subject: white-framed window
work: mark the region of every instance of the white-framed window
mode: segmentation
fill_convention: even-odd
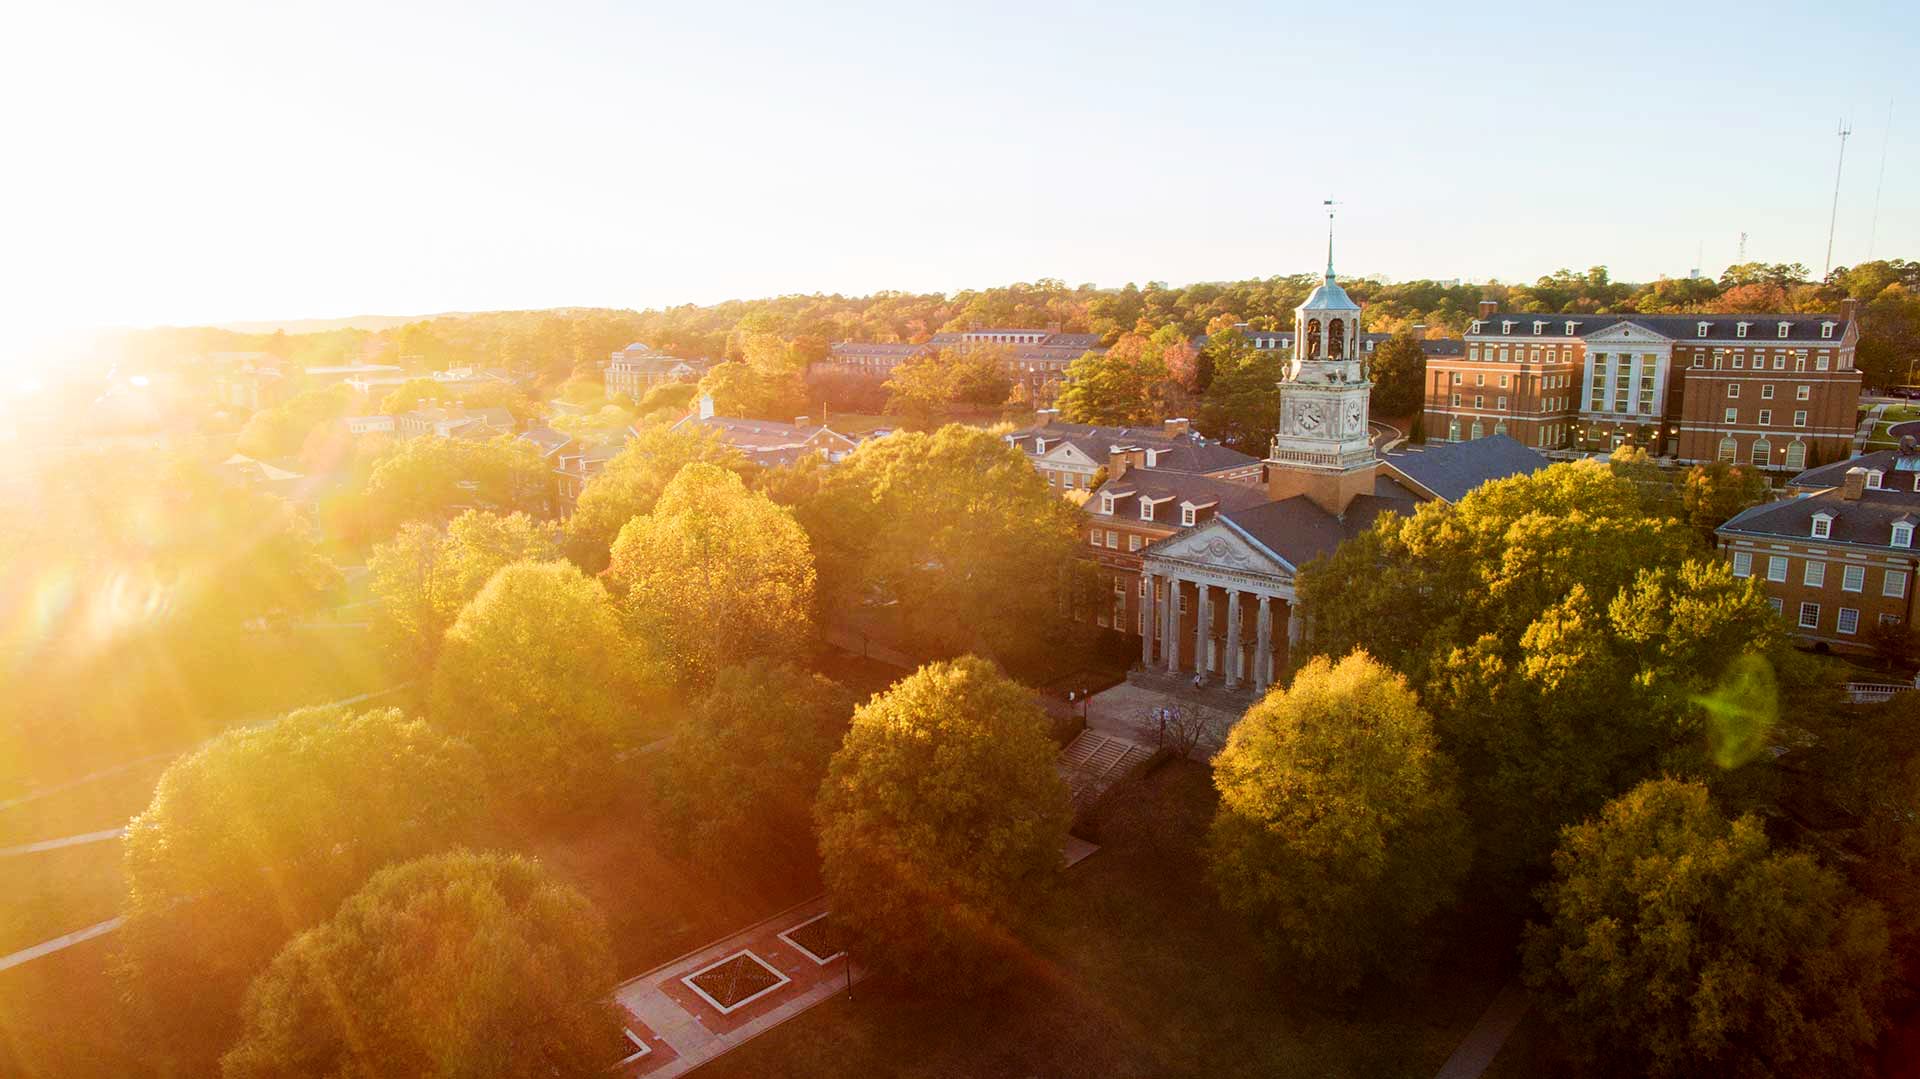
[[[1136,552],[1140,550],[1142,545],[1142,537],[1136,533],[1130,533],[1128,537],[1128,552]]]
[[[1476,373],[1475,381],[1474,385],[1477,387],[1484,387],[1485,383],[1485,373]]]
[[[1474,399],[1475,403],[1473,407],[1476,409],[1480,409],[1484,408],[1484,395],[1475,395]]]
[[[1775,555],[1769,557],[1767,576],[1768,581],[1779,583],[1786,581],[1788,569],[1788,557]]]
[[[1461,385],[1463,381],[1463,372],[1456,371],[1451,374],[1451,383],[1454,385]],[[1474,358],[1479,359],[1476,353]],[[1477,353],[1477,345],[1476,352]]]
[[[1118,549],[1119,543],[1118,532],[1113,530],[1108,530],[1105,534],[1105,546],[1109,549]]]
[[[1806,428],[1808,412],[1804,410],[1796,410],[1794,413],[1793,425],[1797,428]]]
[[[1827,353],[1823,351],[1816,356],[1815,367],[1816,371],[1825,371],[1829,369],[1830,359]]]
[[[1112,515],[1114,511],[1114,495],[1111,493],[1103,493],[1101,497],[1101,513],[1107,515]]]
[[[1709,322],[1702,321],[1697,324],[1697,337],[1704,338],[1708,336]]]
[[[1771,421],[1772,409],[1761,409],[1758,413],[1758,426],[1771,426]]]
[[[1866,480],[1866,488],[1880,490],[1884,473],[1880,470],[1868,470]]]
[[[1778,322],[1777,336],[1782,339],[1788,338],[1790,330],[1790,324],[1785,321]]]
[[[1736,336],[1739,338],[1746,338],[1750,323],[1742,321],[1736,324]]]
[[[1745,578],[1750,576],[1752,556],[1750,552],[1744,551],[1735,551],[1732,556],[1732,570],[1734,577]]]
[[[1101,546],[1102,538],[1102,530],[1098,529],[1092,529],[1090,536],[1090,545],[1096,547]]]
[[[1796,387],[1795,399],[1799,401],[1805,401],[1810,400],[1810,386],[1802,384]]]
[[[1798,617],[1798,627],[1805,629],[1817,629],[1819,624],[1820,604],[1803,601],[1799,606]]]
[[[1750,450],[1750,462],[1756,466],[1766,466],[1770,464],[1770,441],[1764,438],[1760,438],[1755,441]]]
[[[1857,593],[1863,591],[1865,568],[1859,565],[1847,565],[1843,568],[1842,591]]]
[[[1811,537],[1822,539],[1830,538],[1832,517],[1824,513],[1814,515],[1811,525]]]
[[[1823,322],[1821,325],[1821,334],[1822,338],[1832,338],[1836,323],[1831,322]]]
[[[1740,397],[1740,386],[1736,383],[1728,383],[1726,396],[1730,399],[1736,399]]]
[[[1728,463],[1733,463],[1737,458],[1737,441],[1731,437],[1725,437],[1720,442],[1717,449],[1717,460]],[[1729,416],[1729,423],[1733,418]]]
[[[1182,506],[1182,522],[1183,526],[1192,526],[1196,520],[1196,507],[1192,506]]]
[[[1884,575],[1883,584],[1883,596],[1893,598],[1904,598],[1907,584],[1907,572],[1899,570],[1887,570]]]
[[[1761,398],[1764,400],[1771,400],[1774,396],[1774,385],[1769,383],[1761,386]]]
[[[1451,403],[1452,407],[1459,407],[1461,403],[1461,396],[1458,392],[1451,395]]]
[[[1507,396],[1498,396],[1496,399],[1496,409],[1504,411],[1507,407]]]
[[[1737,422],[1737,407],[1733,406],[1727,406],[1724,411],[1724,423],[1732,424]]]
[[[1840,608],[1837,613],[1836,627],[1838,634],[1853,635],[1857,631],[1859,613],[1857,609],[1849,608]]]
[[[1878,617],[1879,624],[1884,625],[1899,625],[1903,620],[1899,614],[1882,612]]]
[[[1143,574],[1136,580],[1138,581],[1137,594],[1142,597],[1147,596],[1148,592],[1147,577]]]
[[[1769,597],[1767,601],[1769,606],[1776,615],[1783,613],[1783,600],[1779,597]]]
[[[1806,452],[1806,444],[1796,439],[1786,447],[1786,467],[1796,471],[1805,468]]]
[[[1803,578],[1803,584],[1808,587],[1823,587],[1825,564],[1819,561],[1810,559],[1805,563]]]

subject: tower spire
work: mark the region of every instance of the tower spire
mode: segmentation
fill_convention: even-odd
[[[1331,199],[1325,199],[1322,204],[1327,208],[1328,224],[1328,251],[1327,258],[1326,279],[1329,283],[1334,280],[1333,256],[1333,224],[1336,202]]]

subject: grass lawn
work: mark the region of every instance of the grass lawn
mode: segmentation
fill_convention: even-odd
[[[1511,973],[1512,941],[1496,933],[1448,930],[1461,943],[1435,965],[1435,973],[1406,987],[1378,986],[1349,1002],[1337,1002],[1264,971],[1243,928],[1220,912],[1203,880],[1198,845],[1212,811],[1213,795],[1205,766],[1179,761],[1121,792],[1106,808],[1097,833],[1103,849],[1069,873],[1053,927],[1036,943],[1028,968],[1006,987],[966,1000],[922,998],[874,979],[749,1043],[702,1070],[711,1079],[885,1075],[926,1079],[988,1075],[1070,1077],[1389,1076],[1430,1079]]]
[[[124,892],[119,841],[113,840],[0,859],[0,956],[111,918],[118,913]]]

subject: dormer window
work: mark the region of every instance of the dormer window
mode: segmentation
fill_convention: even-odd
[[[1902,548],[1910,548],[1912,544],[1913,525],[1909,523],[1898,523],[1892,526],[1891,546]]]
[[[1742,321],[1736,324],[1736,336],[1740,338],[1746,338],[1750,323]]]
[[[1542,335],[1544,331],[1545,322],[1541,320],[1537,320],[1533,322],[1533,335],[1538,336]]]
[[[1146,467],[1153,468],[1157,466],[1157,458],[1160,451],[1152,448],[1145,449]]]
[[[1710,323],[1703,321],[1697,323],[1697,337],[1705,339],[1708,335]]]
[[[1831,525],[1833,516],[1825,512],[1814,515],[1811,526],[1811,537],[1817,539],[1828,539],[1831,535]]]
[[[1181,522],[1182,526],[1191,526],[1195,524],[1197,508],[1190,504],[1183,504]]]
[[[1777,333],[1779,338],[1784,339],[1789,336],[1790,328],[1790,323],[1785,321],[1778,322]]]
[[[1514,324],[1512,320],[1503,320],[1501,334],[1510,334]]]
[[[1866,487],[1870,489],[1880,489],[1883,477],[1883,472],[1879,470],[1869,470],[1867,474]]]
[[[1578,322],[1573,320],[1568,320],[1565,324],[1565,336],[1574,336]]]
[[[1471,324],[1469,332],[1476,335],[1480,334],[1482,331],[1482,322],[1479,320],[1474,320]]]
[[[1101,504],[1100,513],[1107,515],[1111,515],[1114,511],[1114,496],[1110,493],[1103,493],[1101,497]]]
[[[1836,324],[1830,321],[1821,323],[1821,334],[1822,338],[1831,339]]]

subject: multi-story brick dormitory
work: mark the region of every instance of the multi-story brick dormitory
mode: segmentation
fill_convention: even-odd
[[[964,352],[975,347],[997,347],[1005,353],[1004,369],[1011,380],[1026,387],[1031,401],[1038,406],[1052,405],[1064,381],[1067,366],[1088,351],[1101,352],[1099,334],[1063,332],[1056,326],[1044,329],[1026,328],[994,328],[934,334],[927,342],[915,344],[844,342],[833,344],[824,366],[837,370],[881,378],[889,376],[897,365],[942,349]]]
[[[1501,432],[1537,449],[1604,452],[1628,443],[1685,463],[1727,461],[1791,473],[1845,457],[1850,452],[1862,379],[1853,362],[1859,331],[1851,299],[1832,315],[1769,314],[1611,315],[1500,312],[1492,301],[1484,301],[1465,337],[1465,356],[1428,358],[1424,430],[1428,440],[1458,441]]]
[[[1788,487],[1798,495],[1745,510],[1716,530],[1718,547],[1731,563],[1735,576],[1759,578],[1772,604],[1802,639],[1849,651],[1870,650],[1869,630],[1877,624],[1912,621],[1915,578],[1920,575],[1920,549],[1915,546],[1915,529],[1920,526],[1920,452],[1884,451],[1814,469],[1793,478]]]
[[[1064,490],[1093,488],[1095,475],[1118,460],[1129,460],[1134,467],[1200,476],[1220,481],[1259,484],[1262,472],[1261,461],[1194,432],[1186,419],[1169,419],[1158,427],[1100,426],[1063,422],[1049,410],[1043,410],[1040,424],[1005,436],[1009,442],[1021,450],[1052,487]]]

